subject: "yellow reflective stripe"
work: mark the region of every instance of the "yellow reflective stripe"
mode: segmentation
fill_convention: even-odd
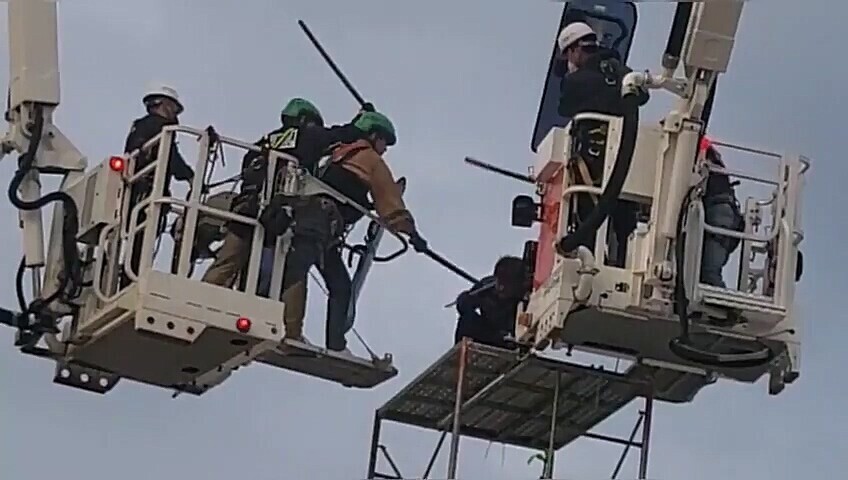
[[[298,128],[294,127],[291,127],[281,133],[279,133],[272,135],[269,140],[270,148],[277,150],[295,148],[296,144],[297,144]]]

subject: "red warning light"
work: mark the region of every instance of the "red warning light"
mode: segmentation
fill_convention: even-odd
[[[114,156],[109,159],[109,165],[112,170],[116,172],[121,172],[124,170],[126,161],[123,157],[118,156]]]
[[[711,148],[713,143],[711,139],[706,136],[703,136],[700,142],[700,143],[699,147],[701,152],[705,152]]]
[[[242,333],[246,333],[250,330],[251,326],[251,322],[248,318],[242,317],[236,321],[236,329]]]

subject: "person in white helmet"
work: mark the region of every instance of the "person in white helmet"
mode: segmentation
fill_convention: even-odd
[[[160,133],[165,126],[178,124],[178,116],[184,108],[175,89],[171,87],[157,85],[147,91],[142,100],[147,112],[145,116],[134,120],[125,142],[124,152],[128,154],[133,152]],[[164,194],[169,197],[171,177],[190,183],[194,177],[194,171],[186,164],[175,142],[171,144],[168,166],[168,174],[165,179]],[[130,208],[150,195],[153,181],[153,173],[135,182],[130,190]],[[148,151],[140,152],[136,160],[134,171],[139,171],[154,161],[158,150],[155,146]],[[139,232],[134,241],[130,264],[134,273],[138,273],[143,233]],[[157,228],[157,236],[164,230],[167,211],[167,205],[163,205]],[[138,223],[143,222],[147,216],[143,209],[138,216]],[[124,285],[129,281],[125,275],[121,280]]]
[[[622,63],[617,51],[602,47],[598,41],[598,36],[591,26],[582,22],[573,22],[562,30],[557,39],[562,61],[567,62],[567,73],[563,76],[558,113],[562,116],[570,119],[580,113],[591,112],[617,116],[621,116],[621,83],[625,75],[633,71]],[[578,152],[586,164],[590,179],[583,179],[599,187],[602,180],[606,147],[606,123],[594,120],[584,120],[575,125]],[[609,265],[624,267],[627,239],[637,225],[637,204],[619,200],[609,215],[616,247],[611,249]],[[594,208],[594,203],[588,193],[577,194],[577,224],[590,215]],[[647,92],[641,92],[639,106],[644,105],[649,99]],[[585,246],[593,248],[595,242],[593,236],[587,238]]]
[[[596,32],[588,24],[581,22],[575,22],[566,26],[559,34],[557,41],[562,60],[566,62],[568,73],[574,72],[583,65],[590,55],[596,52],[599,46]]]
[[[597,33],[587,24],[582,22],[575,22],[566,26],[560,33],[557,40],[561,58],[567,65],[567,72],[562,79],[559,114],[564,117],[570,118],[581,112],[593,112],[614,115],[620,115],[621,79],[632,70],[623,64],[617,51],[599,45]],[[641,93],[640,106],[645,104],[650,99],[646,91]]]

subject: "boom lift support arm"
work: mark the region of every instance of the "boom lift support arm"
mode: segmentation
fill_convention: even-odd
[[[42,333],[48,333],[48,345],[56,345],[54,319],[70,313],[77,307],[72,303],[82,285],[79,253],[75,241],[78,224],[76,203],[61,188],[83,175],[88,161],[54,123],[54,113],[60,102],[56,1],[10,0],[8,4],[10,61],[9,103],[6,118],[10,126],[0,145],[0,157],[16,151],[19,155],[18,169],[9,186],[9,198],[20,211],[24,255],[17,278],[17,295],[21,311],[14,322],[21,329],[17,344],[30,348]],[[47,258],[45,254],[41,208],[56,201]],[[42,196],[40,174],[62,175],[62,180],[59,190]],[[30,270],[33,300],[27,305],[23,288],[24,271]]]
[[[662,64],[663,69],[660,75],[653,75],[649,72],[632,72],[625,77],[622,88],[626,91],[636,88],[663,88],[679,96],[676,108],[669,113],[662,122],[663,129],[670,134],[666,158],[671,167],[669,180],[665,197],[670,206],[658,220],[658,237],[664,240],[657,243],[651,258],[664,260],[656,265],[655,271],[674,271],[674,298],[681,324],[681,336],[673,340],[669,346],[678,356],[704,364],[743,367],[772,361],[773,353],[765,344],[760,351],[723,356],[700,350],[690,342],[687,290],[684,280],[685,263],[683,219],[697,181],[694,171],[694,163],[699,143],[705,130],[718,76],[727,71],[743,6],[743,1],[708,0],[700,3],[678,3]],[[673,78],[682,60],[685,79]]]

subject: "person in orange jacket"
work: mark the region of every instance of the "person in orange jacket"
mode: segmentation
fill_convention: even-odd
[[[354,224],[363,216],[361,211],[337,201],[328,195],[316,195],[302,199],[303,204],[293,210],[293,237],[290,251],[286,259],[283,287],[283,296],[291,299],[291,288],[306,284],[308,271],[313,265],[317,266],[324,279],[329,294],[326,329],[326,347],[330,350],[347,353],[345,335],[352,326],[347,316],[352,287],[350,275],[341,257],[341,237],[347,226]],[[391,121],[384,115],[375,111],[363,111],[352,124],[364,133],[364,138],[351,143],[340,144],[333,149],[330,159],[320,178],[326,184],[367,209],[370,195],[377,214],[392,231],[408,235],[412,247],[419,252],[427,250],[427,244],[417,231],[413,217],[403,201],[402,193],[390,169],[382,157],[388,147],[396,143],[396,133]],[[286,337],[303,341],[301,329],[288,314]]]

